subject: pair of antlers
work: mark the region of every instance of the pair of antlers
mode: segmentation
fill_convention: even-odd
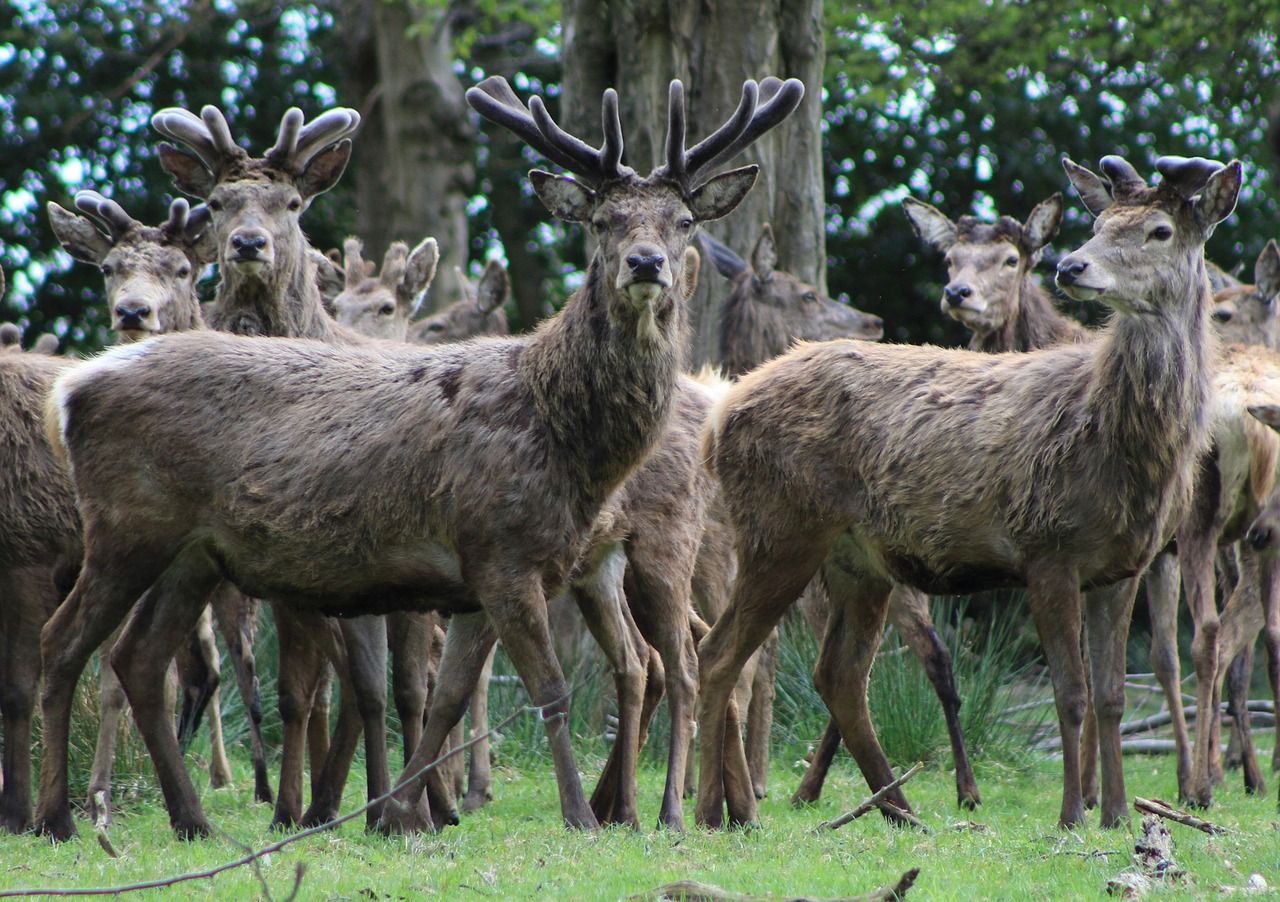
[[[128,233],[147,227],[127,213],[119,203],[92,190],[81,190],[75,195],[74,204],[79,211],[99,224],[115,244],[119,243]],[[187,200],[179,198],[170,203],[168,220],[159,226],[165,240],[172,241],[199,230],[209,217],[208,208],[202,204],[192,207]]]
[[[553,120],[540,97],[532,95],[526,108],[502,76],[492,76],[467,91],[467,100],[480,115],[516,134],[529,146],[563,169],[573,172],[584,184],[596,190],[611,181],[635,177],[635,170],[622,164],[623,142],[616,90],[606,89],[602,102],[603,145],[597,150],[560,128]],[[700,174],[728,160],[786,118],[799,104],[805,91],[799,79],[780,80],[771,76],[758,83],[749,79],[743,86],[741,100],[732,118],[693,148],[685,150],[686,126],[683,84],[677,80],[670,82],[666,162],[654,170],[648,179],[673,181],[687,194],[694,192]]]

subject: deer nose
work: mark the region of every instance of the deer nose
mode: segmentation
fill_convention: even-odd
[[[1070,285],[1075,283],[1083,274],[1088,267],[1088,263],[1083,261],[1072,261],[1068,258],[1060,262],[1057,268],[1057,272],[1056,279],[1059,284]]]
[[[1271,544],[1272,531],[1269,527],[1265,526],[1254,525],[1249,530],[1246,536],[1246,540],[1256,551],[1265,551]]]
[[[973,293],[972,288],[966,283],[960,283],[956,284],[949,284],[944,287],[944,298],[949,305],[954,306],[961,306],[965,299],[969,298]]]
[[[656,279],[660,273],[665,260],[664,256],[658,253],[648,254],[641,254],[637,253],[627,256],[626,261],[633,275],[640,279]]]
[[[145,302],[137,301],[121,301],[116,304],[115,309],[116,316],[123,322],[127,323],[140,322],[151,314],[151,308]]]
[[[236,253],[243,254],[251,251],[256,253],[262,251],[266,247],[268,240],[266,236],[261,234],[255,235],[248,235],[236,234],[231,237],[231,244]]]

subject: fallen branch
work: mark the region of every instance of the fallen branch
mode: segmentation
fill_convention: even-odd
[[[1135,796],[1134,805],[1141,813],[1152,814],[1201,831],[1211,835],[1222,834],[1229,832],[1226,828],[1215,825],[1205,820],[1174,808],[1161,800],[1148,800]]]
[[[923,762],[918,762],[913,767],[863,801],[858,807],[843,815],[818,827],[813,831],[816,836],[824,830],[832,830],[837,829],[873,810],[880,808],[889,794],[904,784],[921,771],[924,766]],[[900,817],[907,814],[895,805],[888,805],[893,810],[884,812],[891,818]],[[923,826],[917,819],[916,825]]]
[[[894,885],[883,887],[869,894],[853,897],[840,897],[832,899],[821,899],[806,895],[793,897],[764,896],[730,892],[691,879],[664,885],[646,893],[628,897],[632,900],[671,900],[675,902],[886,902],[903,899],[914,883],[919,873],[919,868],[913,868],[905,873]]]

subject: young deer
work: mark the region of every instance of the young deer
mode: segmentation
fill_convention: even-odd
[[[41,629],[72,584],[82,553],[81,526],[72,485],[63,463],[56,458],[42,427],[44,400],[56,377],[81,364],[76,359],[36,354],[0,355],[0,421],[5,422],[6,440],[0,446],[0,692],[5,700],[2,711],[5,741],[0,813],[0,828],[20,833],[31,824],[31,724],[41,667],[37,649]],[[125,301],[148,307],[147,323],[157,329],[186,327],[199,318],[195,282],[202,260],[196,246],[208,219],[203,208],[190,209],[186,201],[175,201],[165,224],[151,229],[132,219],[119,205],[93,192],[80,192],[75,202],[83,217],[50,203],[49,211],[54,230],[74,257],[108,267],[107,296],[112,308]],[[110,764],[96,767],[94,789],[109,789]],[[109,710],[112,693],[110,668],[104,668],[104,692]],[[100,738],[100,755],[112,751]]]
[[[1065,159],[1068,176],[1097,220],[1091,240],[1058,263],[1058,284],[1077,300],[1102,300],[1118,312],[1097,341],[1004,355],[838,341],[801,347],[743,378],[722,402],[704,439],[707,459],[718,475],[738,535],[739,573],[731,605],[700,646],[700,822],[713,826],[744,822],[756,818],[730,695],[742,665],[815,573],[821,571],[834,607],[814,677],[871,788],[883,788],[893,776],[872,729],[866,705],[867,681],[895,581],[936,594],[1025,585],[1053,678],[1065,760],[1061,826],[1074,826],[1085,817],[1079,777],[1079,741],[1087,694],[1080,648],[1081,588],[1110,586],[1112,591],[1090,593],[1086,610],[1093,695],[1101,743],[1103,825],[1112,827],[1127,819],[1119,738],[1127,625],[1138,575],[1166,542],[1185,511],[1197,459],[1207,446],[1210,370],[1215,351],[1202,246],[1216,224],[1232,212],[1240,185],[1241,165],[1164,157],[1157,162],[1163,184],[1150,189],[1127,161],[1109,156],[1101,162],[1107,181]],[[906,798],[897,790],[889,799],[905,810]]]
[[[456,273],[456,282],[462,287],[463,297],[439,312],[410,324],[408,337],[411,342],[427,345],[459,340],[484,335],[506,335],[510,332],[504,307],[511,295],[509,276],[505,266],[498,260],[492,259],[487,262],[479,279],[473,284],[459,269]]]
[[[314,612],[348,615],[434,609],[453,612],[439,679],[479,669],[450,652],[474,646],[477,631],[495,630],[543,713],[567,824],[595,826],[573,758],[567,721],[569,688],[556,661],[546,626],[545,592],[567,580],[608,498],[649,452],[670,411],[678,369],[686,252],[696,224],[731,212],[755,181],[754,166],[700,180],[706,169],[735,155],[794,110],[804,90],[798,81],[744,84],[742,105],[727,125],[686,152],[682,87],[672,83],[667,162],[644,179],[622,164],[616,94],[605,94],[606,139],[599,152],[557,129],[537,96],[526,110],[503,79],[494,77],[467,93],[476,108],[579,176],[577,181],[534,170],[534,189],[557,217],[590,223],[599,241],[583,287],[532,336],[430,348],[387,345],[363,348],[197,332],[108,352],[58,384],[49,411],[71,463],[85,521],[85,557],[80,579],[41,637],[49,677],[42,701],[47,744],[41,771],[40,827],[62,838],[73,832],[66,794],[66,731],[71,690],[91,650],[150,587],[112,654],[160,778],[174,827],[185,836],[210,829],[172,736],[159,726],[159,700],[147,689],[196,614],[191,599],[205,594],[226,575],[247,593]],[[421,829],[426,768],[454,724],[437,715],[438,694],[423,735],[380,822],[383,829]],[[628,649],[628,672],[637,673],[638,651]],[[128,437],[111,423],[130,422]],[[112,526],[127,516],[127,534]]]

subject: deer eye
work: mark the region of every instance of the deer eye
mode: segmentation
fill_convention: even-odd
[[[680,231],[685,232],[692,230],[695,224],[694,220],[690,217],[684,217],[678,221],[677,226]]]
[[[1018,256],[1009,256],[1004,262],[1005,267],[1016,267],[1018,263]]]
[[[802,299],[805,303],[812,304],[817,302],[817,294],[813,291],[807,291],[802,295]]]
[[[221,201],[215,198],[210,198],[205,202],[208,209],[215,212],[221,211],[223,209],[223,205]]]
[[[432,333],[439,333],[444,331],[444,327],[443,323],[435,322],[430,322],[426,328],[427,332]]]
[[[1167,241],[1172,237],[1173,233],[1172,228],[1166,225],[1160,225],[1155,228],[1149,233],[1148,238],[1160,241]]]
[[[299,212],[302,208],[302,200],[298,197],[292,197],[288,203],[288,210],[291,212]]]
[[[388,316],[394,313],[394,305],[390,303],[384,303],[379,310],[381,315]]]
[[[177,277],[180,279],[186,279],[190,277],[192,271],[190,266],[184,265],[177,270]]]
[[[100,267],[101,271],[105,277],[110,277],[114,272],[114,268],[109,264],[103,263]]]

